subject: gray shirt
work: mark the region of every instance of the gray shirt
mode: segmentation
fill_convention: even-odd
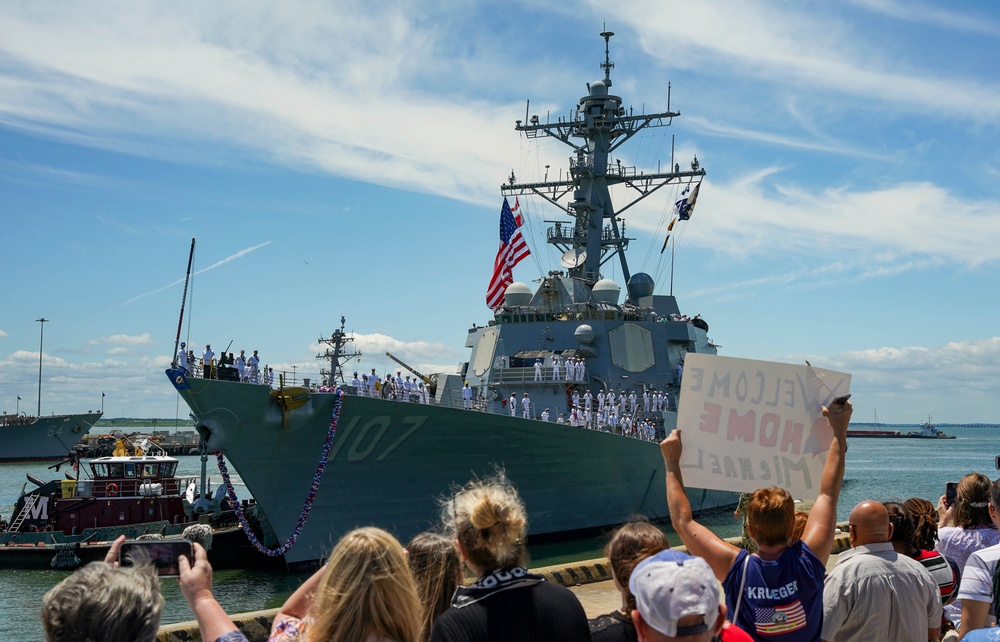
[[[920,563],[894,551],[891,543],[873,543],[854,548],[841,554],[837,566],[828,576],[824,586],[822,639],[831,642],[923,642],[927,640],[928,629],[940,627],[942,608],[938,586],[930,574]]]

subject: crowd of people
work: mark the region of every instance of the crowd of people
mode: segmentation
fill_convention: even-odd
[[[673,550],[664,532],[640,517],[617,528],[605,550],[622,607],[588,621],[576,595],[526,568],[527,510],[513,485],[501,474],[473,481],[441,501],[440,529],[417,536],[405,547],[389,533],[373,526],[354,530],[340,538],[326,563],[290,596],[274,619],[269,640],[276,642],[376,642],[579,641],[790,642],[821,640],[829,642],[955,640],[1000,640],[993,603],[1000,600],[998,525],[1000,521],[1000,484],[973,472],[958,483],[954,499],[942,496],[936,507],[917,497],[903,502],[862,501],[851,510],[847,526],[851,549],[841,553],[833,570],[826,569],[835,542],[837,507],[843,480],[851,406],[848,402],[823,409],[833,433],[820,481],[819,493],[809,513],[796,513],[791,495],[780,487],[757,489],[740,505],[752,547],[738,547],[718,537],[694,518],[684,486],[680,461],[683,450],[681,430],[674,431],[661,443],[670,519],[687,552]],[[117,569],[117,540],[104,563],[92,563],[61,582],[45,596],[41,615],[49,642],[69,640],[154,640],[163,606],[155,573],[148,563]],[[238,642],[247,640],[212,595],[212,570],[203,547],[194,544],[192,559],[181,558],[179,585],[207,642]]]

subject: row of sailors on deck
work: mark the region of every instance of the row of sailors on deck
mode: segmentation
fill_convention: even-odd
[[[379,378],[374,368],[370,374],[362,374],[360,378],[355,371],[351,384],[357,395],[386,398],[392,398],[428,404],[430,403],[430,386],[418,381],[416,377],[405,376],[405,381],[399,370],[394,378],[390,373],[383,378]]]
[[[217,365],[226,365],[231,364],[237,369],[240,382],[270,385],[274,376],[270,368],[266,368],[262,371],[259,366],[260,360],[256,349],[248,359],[245,355],[245,351],[241,350],[239,356],[233,359],[230,352],[227,358],[226,352],[221,354]],[[193,350],[187,350],[186,342],[180,342],[175,365],[187,374],[189,366],[195,366],[195,355]],[[210,345],[207,344],[201,360],[204,378],[217,378],[215,354]]]
[[[585,381],[586,369],[584,359],[580,358],[575,359],[567,357],[565,364],[565,381]],[[563,365],[558,355],[554,355],[552,361],[552,366],[551,381],[562,381],[562,371]],[[543,381],[543,364],[541,359],[536,359],[534,366],[534,381]]]
[[[572,426],[600,429],[607,428],[614,432],[650,440],[655,439],[656,423],[646,419],[640,420],[631,414],[623,413],[619,416],[618,404],[609,404],[601,408],[595,417],[590,407],[573,406],[568,418],[560,413],[556,423],[566,423]],[[519,400],[513,392],[506,405],[512,417],[518,416],[519,407],[521,416],[526,419],[533,418],[533,405],[527,392]],[[466,409],[471,408],[471,394],[466,395],[464,390],[471,390],[466,383],[463,393]],[[539,420],[549,422],[551,415],[548,407],[540,413]]]

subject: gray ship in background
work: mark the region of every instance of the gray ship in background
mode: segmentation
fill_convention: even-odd
[[[38,460],[64,459],[70,454],[83,436],[87,434],[102,416],[99,411],[78,414],[56,415],[38,417],[19,415],[5,415],[0,418],[0,462]]]
[[[424,374],[408,368],[422,387],[409,393],[345,384],[342,369],[351,339],[340,326],[325,343],[331,347],[321,357],[330,364],[319,380],[289,387],[283,379],[269,387],[224,374],[207,379],[174,366],[166,374],[194,414],[205,452],[224,452],[260,506],[289,565],[324,558],[342,533],[360,525],[379,525],[404,540],[437,524],[438,503],[455,486],[502,468],[526,501],[531,536],[561,534],[615,526],[637,512],[656,519],[668,516],[663,465],[657,440],[674,427],[683,358],[688,352],[716,353],[703,320],[684,317],[673,295],[657,295],[650,275],[630,272],[626,257],[629,242],[619,215],[664,186],[686,189],[677,211],[693,206],[704,171],[695,158],[685,172],[672,161],[668,171],[640,172],[611,158],[614,151],[642,129],[669,125],[680,112],[634,114],[611,92],[610,32],[605,32],[604,78],[593,82],[570,115],[548,123],[533,115],[515,128],[529,138],[550,137],[571,147],[568,175],[555,181],[519,184],[513,174],[500,189],[506,201],[501,219],[501,244],[491,296],[495,314],[484,327],[474,324],[465,338],[472,355],[455,373]],[[511,282],[510,269],[518,259],[520,226],[506,199],[539,196],[568,221],[553,221],[545,240],[560,252],[563,270],[544,274],[536,287]],[[736,493],[688,489],[695,511],[736,504]],[[626,289],[602,276],[601,268],[610,260],[618,261]],[[632,200],[615,208],[608,188],[622,185]],[[644,393],[655,399],[647,410]]]

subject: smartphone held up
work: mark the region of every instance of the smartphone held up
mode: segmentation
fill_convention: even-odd
[[[120,548],[118,560],[120,566],[130,566],[147,562],[153,565],[160,577],[176,577],[180,575],[179,562],[180,555],[186,556],[190,563],[193,558],[192,542],[185,539],[180,540],[137,540],[124,542]]]

